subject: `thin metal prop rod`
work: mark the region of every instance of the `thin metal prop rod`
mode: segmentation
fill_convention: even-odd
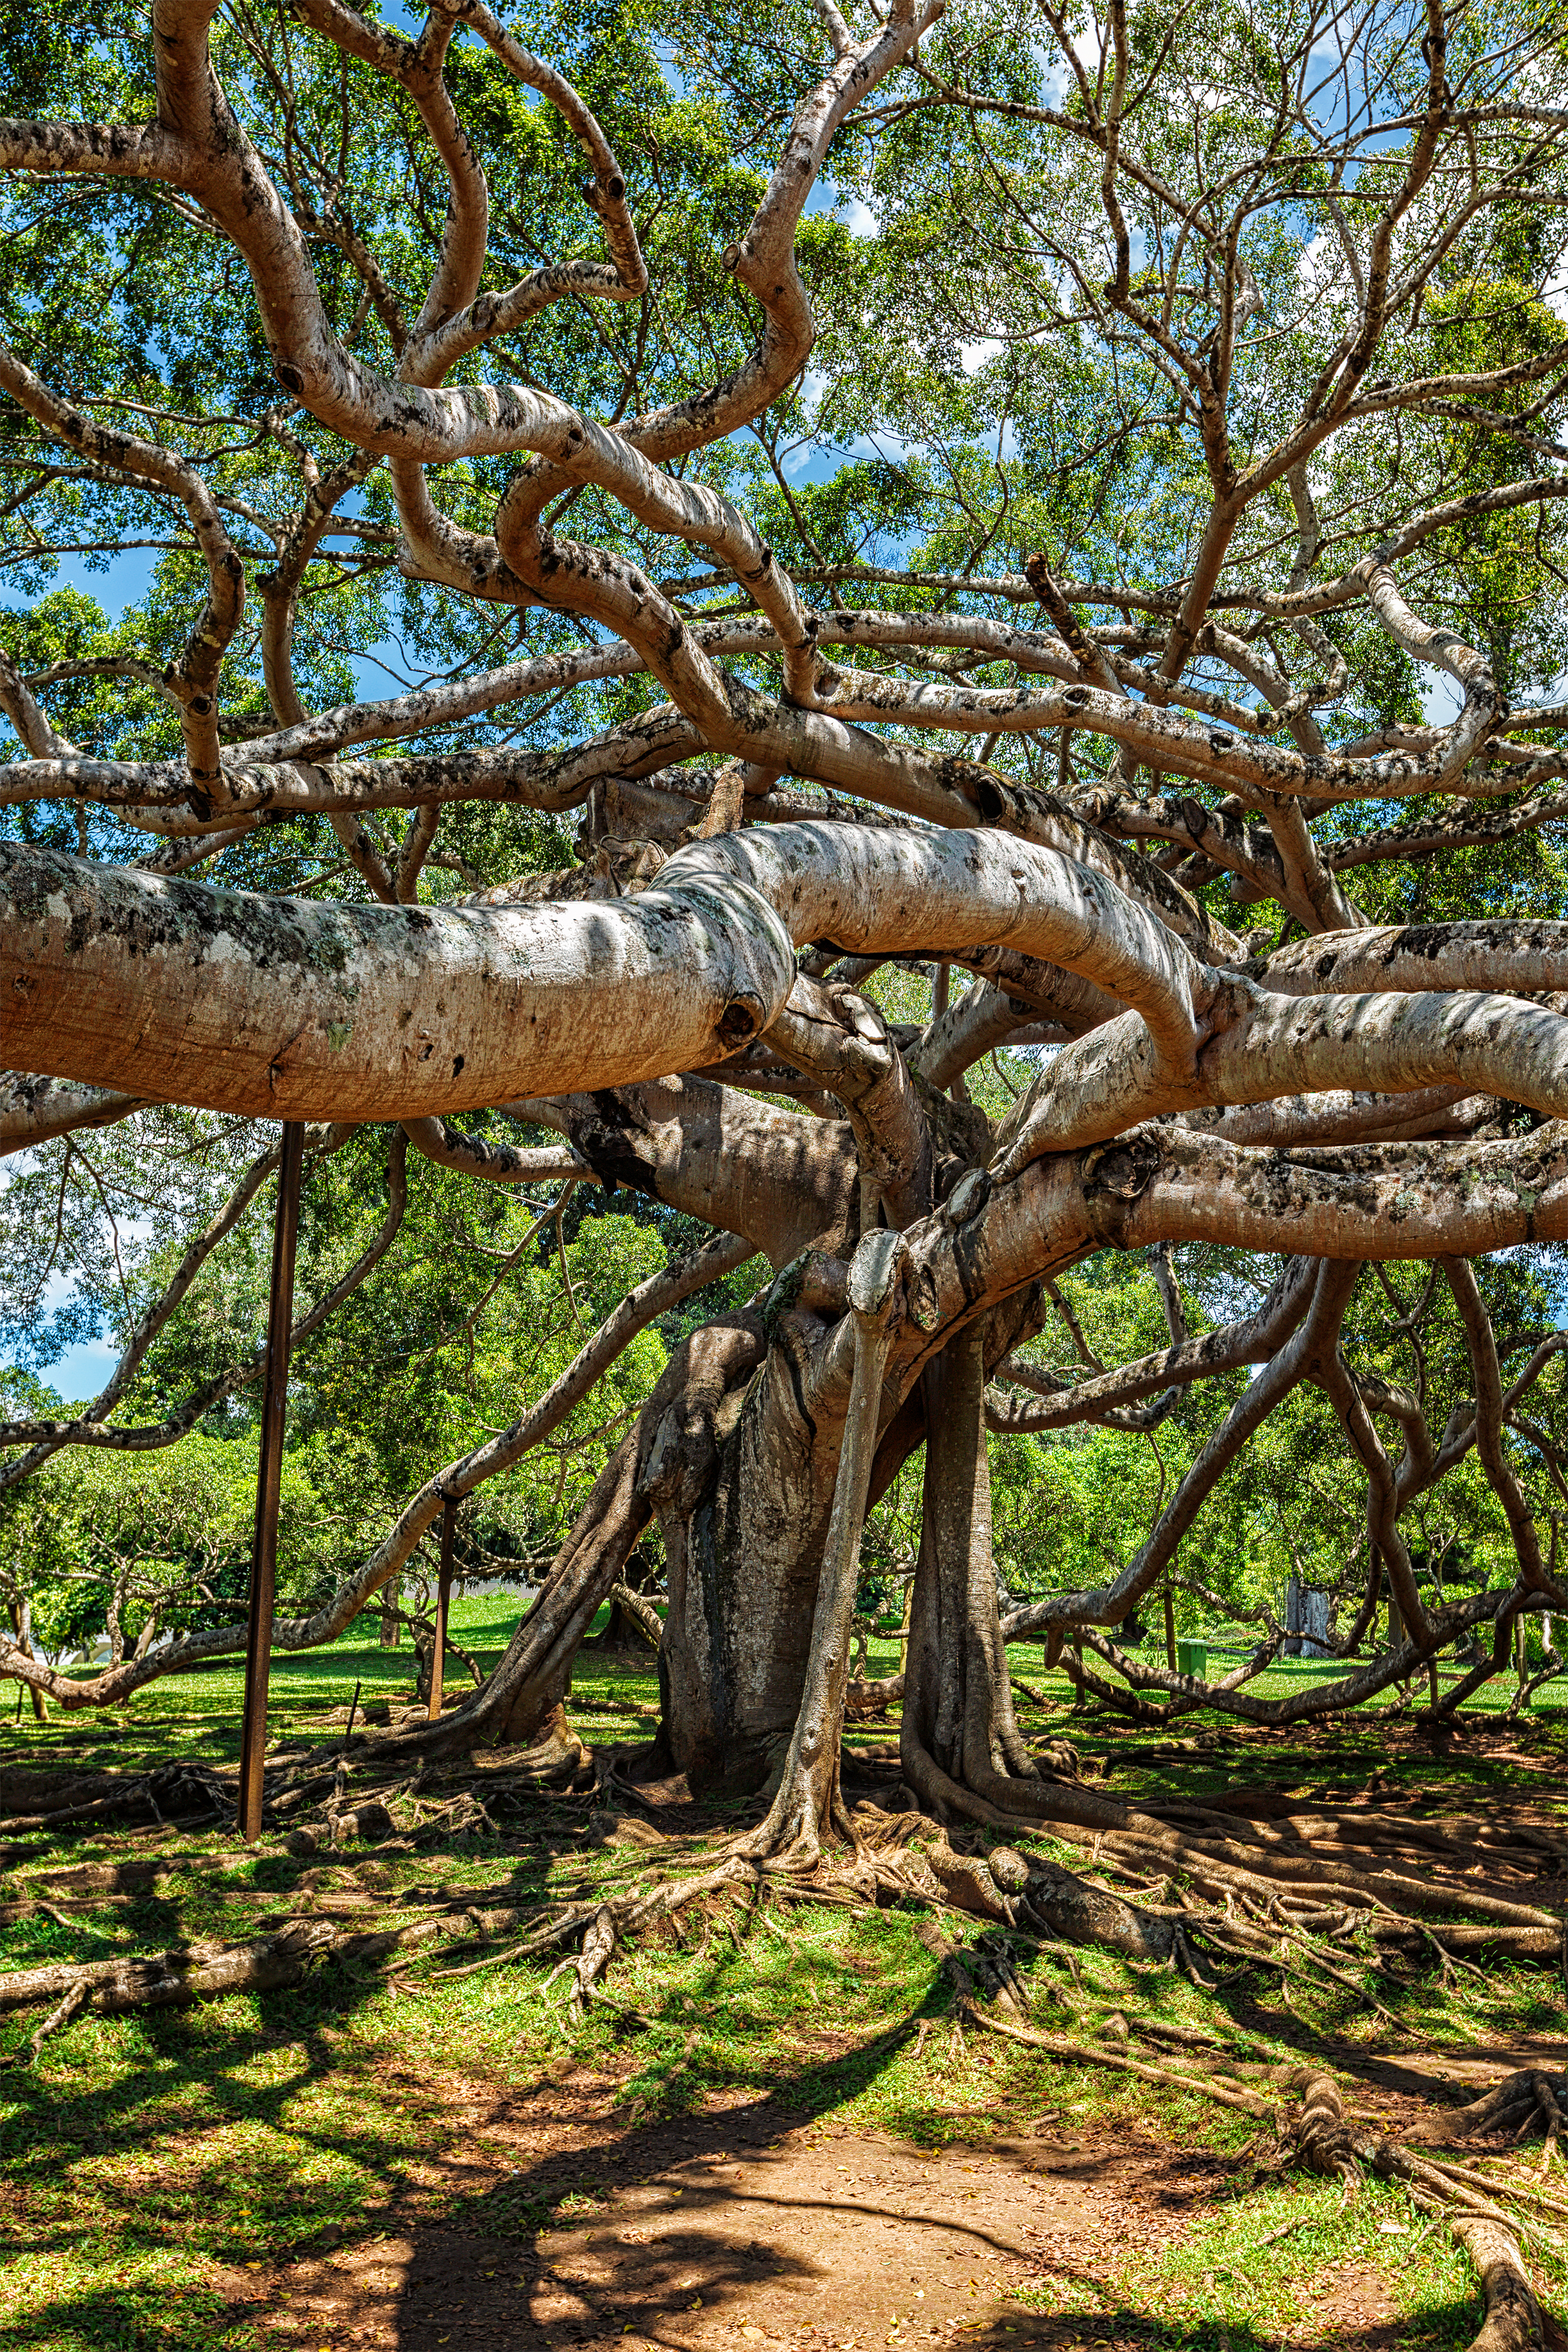
[[[240,1773],[239,1829],[245,1843],[255,1843],[261,1832],[270,1654],[274,1609],[278,1504],[285,1430],[296,1253],[305,1127],[292,1121],[283,1126],[274,1238],[265,1386],[251,1579]]]
[[[453,1579],[456,1500],[448,1497],[444,1507],[435,1623],[435,1636],[430,1683],[429,1720],[437,1721],[442,1711],[444,1675],[451,1586]]]

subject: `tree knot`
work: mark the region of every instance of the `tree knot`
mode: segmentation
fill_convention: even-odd
[[[1161,1164],[1162,1154],[1153,1137],[1136,1134],[1092,1149],[1084,1157],[1083,1176],[1086,1193],[1129,1202],[1137,1198],[1152,1181]]]

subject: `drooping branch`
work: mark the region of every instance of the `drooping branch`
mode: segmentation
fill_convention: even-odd
[[[1337,1265],[1330,1262],[1318,1270],[1312,1303],[1297,1331],[1268,1360],[1207,1442],[1134,1559],[1109,1583],[1083,1592],[1057,1595],[1009,1613],[1009,1639],[1054,1626],[1119,1625],[1159,1579],[1221,1475],[1279,1402],[1305,1377],[1320,1378],[1337,1357],[1338,1328],[1361,1269],[1353,1262]]]
[[[659,1316],[746,1261],[749,1247],[721,1235],[633,1287],[536,1404],[501,1433],[446,1465],[412,1496],[392,1530],[320,1608],[306,1618],[275,1620],[274,1648],[287,1653],[318,1648],[338,1637],[381,1588],[403,1567],[448,1500],[457,1500],[507,1469],[554,1430],[641,1330]],[[11,1646],[0,1628],[0,1676],[13,1675],[47,1691],[68,1706],[117,1703],[151,1680],[184,1668],[196,1660],[243,1650],[247,1628],[235,1623],[185,1635],[140,1658],[111,1666],[89,1680],[60,1675]],[[312,1329],[329,1309],[324,1301],[305,1320]],[[339,1285],[329,1296],[334,1305],[343,1291]]]
[[[266,1181],[278,1171],[282,1147],[275,1147],[255,1157],[217,1213],[186,1247],[172,1275],[137,1318],[107,1384],[81,1412],[70,1420],[46,1419],[0,1423],[0,1446],[24,1446],[26,1451],[0,1465],[0,1493],[24,1480],[63,1447],[81,1445],[134,1451],[155,1450],[186,1434],[213,1405],[256,1377],[263,1362],[263,1351],[254,1350],[237,1365],[201,1384],[174,1412],[154,1424],[133,1426],[110,1423],[110,1416],[129,1392],[152,1348],[222,1242],[234,1231]],[[389,1212],[380,1234],[354,1266],[296,1327],[290,1344],[308,1336],[366,1276],[395,1236],[406,1201],[403,1153],[395,1144],[389,1165]],[[356,1130],[350,1123],[308,1132],[304,1147],[308,1161],[340,1150]]]
[[[497,1184],[525,1186],[566,1181],[597,1184],[600,1181],[591,1168],[570,1149],[552,1147],[522,1148],[457,1131],[443,1119],[432,1118],[402,1121],[403,1131],[421,1154],[432,1162]]]
[[[1530,1506],[1506,1453],[1503,1440],[1504,1396],[1495,1337],[1470,1265],[1463,1257],[1447,1256],[1442,1267],[1460,1315],[1475,1386],[1475,1444],[1486,1475],[1504,1511],[1523,1584],[1532,1591],[1546,1592],[1557,1607],[1568,1607],[1568,1594],[1555,1577],[1548,1573]]]
[[[1033,1392],[1038,1401],[1027,1404],[991,1388],[987,1394],[988,1426],[1003,1434],[1038,1433],[1086,1421],[1113,1427],[1144,1427],[1122,1409],[1249,1364],[1269,1362],[1306,1312],[1318,1276],[1310,1261],[1295,1260],[1288,1265],[1266,1299],[1252,1315],[1082,1381],[1066,1381],[1021,1358],[1009,1358],[999,1369],[999,1379]]]

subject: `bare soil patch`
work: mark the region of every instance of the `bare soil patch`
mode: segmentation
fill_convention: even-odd
[[[462,2095],[449,2084],[450,2151],[441,2168],[462,2214],[434,2224],[389,2210],[375,2242],[325,2245],[288,2264],[225,2273],[231,2317],[259,2321],[261,2340],[307,2348],[371,2344],[409,2352],[535,2352],[563,2346],[697,2352],[727,2345],[800,2348],[958,2340],[995,2349],[1140,2340],[1134,2320],[1085,2320],[1084,2302],[1130,2259],[1179,2237],[1227,2178],[1223,2160],[1138,2139],[1052,2127],[1010,2140],[927,2148],[889,2136],[843,2131],[769,2103],[716,2104],[677,2121],[617,2125],[613,2082],[587,2072],[529,2094]]]

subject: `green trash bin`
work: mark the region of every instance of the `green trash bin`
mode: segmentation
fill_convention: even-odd
[[[1179,1673],[1199,1680],[1207,1680],[1207,1643],[1201,1640],[1181,1639],[1176,1643],[1177,1667]]]

